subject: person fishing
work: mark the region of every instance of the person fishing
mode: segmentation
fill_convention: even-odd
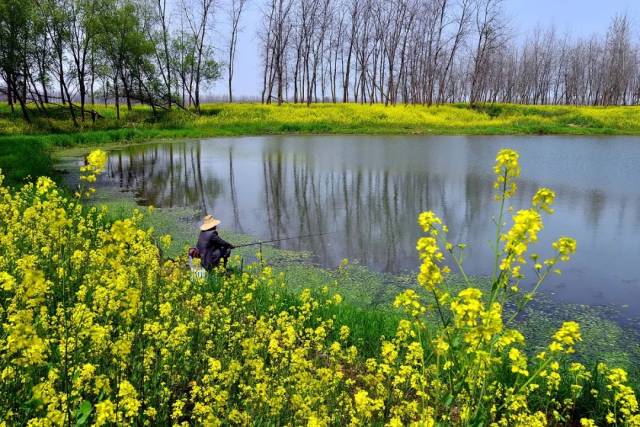
[[[201,260],[201,265],[205,270],[209,272],[218,266],[221,260],[226,269],[228,259],[232,250],[236,246],[224,240],[218,235],[217,226],[222,222],[211,215],[206,215],[200,228],[201,231],[199,235],[196,247],[197,253]]]
[[[209,272],[219,265],[221,259],[226,270],[228,260],[232,249],[285,241],[288,240],[322,236],[328,234],[333,234],[333,232],[325,232],[321,233],[295,236],[263,241],[261,240],[254,242],[238,245],[234,245],[220,238],[217,231],[217,226],[222,222],[211,215],[206,215],[200,228],[201,231],[195,248],[189,248],[188,255],[189,265],[192,271],[201,277],[204,277],[205,272]],[[200,258],[200,269],[196,268],[193,263],[193,258]]]

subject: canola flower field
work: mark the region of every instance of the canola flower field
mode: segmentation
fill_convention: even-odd
[[[550,338],[545,350],[528,355],[523,336],[513,324],[518,311],[506,317],[503,309],[509,302],[521,310],[535,298],[538,286],[578,249],[575,240],[561,236],[553,245],[555,256],[543,260],[527,251],[543,228],[543,216],[553,213],[554,191],[540,188],[527,209],[512,211],[508,203],[517,190],[518,154],[511,150],[500,150],[495,163],[497,201],[496,262],[490,292],[470,286],[457,293],[449,291],[445,278],[451,273],[442,264],[445,255],[455,261],[465,278],[462,261],[465,245],[447,242],[447,228],[433,212],[425,212],[417,219],[425,234],[416,243],[420,256],[419,291],[408,289],[398,295],[393,305],[404,314],[393,336],[381,338],[374,356],[366,357],[352,340],[350,328],[336,321],[334,313],[344,301],[332,286],[293,294],[271,267],[260,263],[227,273],[218,271],[201,280],[184,267],[184,259],[171,260],[162,255],[171,238],[141,227],[143,212],[122,220],[108,221],[108,211],[83,204],[92,193],[91,185],[103,170],[106,154],[100,150],[90,153],[82,170],[83,185],[70,195],[45,176],[14,191],[0,185],[0,425],[311,425],[494,425],[498,426],[575,425],[640,426],[639,407],[626,371],[612,365],[584,366],[571,358],[581,337],[579,324],[566,321]],[[526,291],[519,286],[526,273],[537,279],[535,288]]]
[[[130,111],[122,109],[120,121],[116,119],[115,106],[97,104],[89,106],[102,116],[94,121],[87,117],[74,128],[67,107],[51,103],[45,113],[31,106],[32,123],[25,122],[19,112],[11,112],[6,103],[0,103],[0,140],[10,138],[32,140],[29,136],[38,135],[49,143],[56,145],[68,145],[91,142],[97,144],[155,138],[199,137],[260,134],[305,133],[364,134],[571,134],[579,135],[598,134],[640,135],[640,107],[538,106],[506,104],[486,104],[471,108],[466,104],[449,104],[433,106],[413,105],[401,105],[391,106],[348,103],[286,104],[281,105],[253,103],[226,103],[202,104],[200,116],[187,110],[174,109],[170,111],[157,110],[154,114],[148,106],[134,105]]]

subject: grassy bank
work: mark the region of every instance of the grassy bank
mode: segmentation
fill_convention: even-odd
[[[53,171],[53,161],[50,148],[45,144],[35,141],[27,143],[7,139],[0,141],[0,169],[5,177],[6,183],[12,186],[23,182],[29,178],[33,178],[42,175],[50,176]]]
[[[11,184],[21,182],[28,176],[48,175],[51,171],[50,152],[54,148],[82,145],[101,145],[136,142],[157,138],[194,138],[222,136],[274,134],[408,134],[441,135],[463,134],[476,135],[535,134],[600,135],[640,135],[640,107],[580,107],[558,106],[487,105],[471,109],[466,105],[460,104],[427,107],[406,105],[387,107],[380,105],[336,104],[315,104],[311,105],[287,104],[280,106],[256,104],[204,104],[200,117],[188,111],[175,110],[154,114],[147,106],[136,106],[130,111],[122,108],[120,121],[116,119],[114,106],[93,105],[102,117],[92,122],[89,117],[74,128],[67,109],[56,105],[50,106],[46,114],[31,108],[32,123],[26,123],[19,112],[11,112],[7,104],[0,104],[0,165]]]
[[[280,106],[256,104],[204,104],[201,115],[175,109],[171,112],[159,111],[155,116],[147,106],[135,106],[131,111],[121,110],[121,120],[116,120],[114,107],[97,105],[93,106],[103,117],[93,122],[88,118],[74,128],[66,108],[52,105],[48,114],[32,110],[32,124],[25,123],[18,112],[11,113],[5,103],[0,108],[0,134],[1,138],[21,136],[25,137],[37,135],[53,145],[67,145],[89,142],[100,143],[162,137],[195,137],[261,134],[302,133],[366,134],[500,134],[640,134],[640,107],[580,107],[564,106],[484,105],[471,109],[465,103],[439,106],[400,105],[396,106],[345,104],[313,104],[309,106],[297,104],[287,104]]]

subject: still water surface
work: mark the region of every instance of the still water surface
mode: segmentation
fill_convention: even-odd
[[[399,272],[417,269],[415,242],[420,232],[415,220],[419,212],[433,209],[450,227],[450,241],[468,243],[465,267],[469,274],[490,275],[492,250],[490,243],[496,231],[492,221],[498,207],[494,200],[492,167],[497,150],[507,147],[520,151],[522,170],[518,194],[512,201],[515,208],[527,207],[537,188],[545,185],[557,191],[555,214],[547,218],[537,251],[544,255],[554,239],[564,234],[578,239],[578,253],[570,263],[562,266],[563,274],[548,281],[547,289],[561,301],[590,304],[612,304],[623,308],[627,316],[640,316],[640,137],[513,137],[335,136],[268,136],[149,144],[121,149],[110,153],[108,174],[104,175],[101,183],[134,192],[141,203],[162,207],[192,206],[221,218],[225,227],[267,240],[294,235],[335,232],[315,238],[282,242],[282,248],[312,251],[321,265],[335,267],[344,257],[383,272]]]

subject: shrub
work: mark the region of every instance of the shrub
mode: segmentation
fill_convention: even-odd
[[[51,156],[47,144],[39,140],[30,140],[21,136],[17,136],[0,140],[0,169],[6,171],[6,178],[7,184],[12,185],[23,184],[27,179],[31,177],[35,179],[39,174],[50,174],[53,172]]]

